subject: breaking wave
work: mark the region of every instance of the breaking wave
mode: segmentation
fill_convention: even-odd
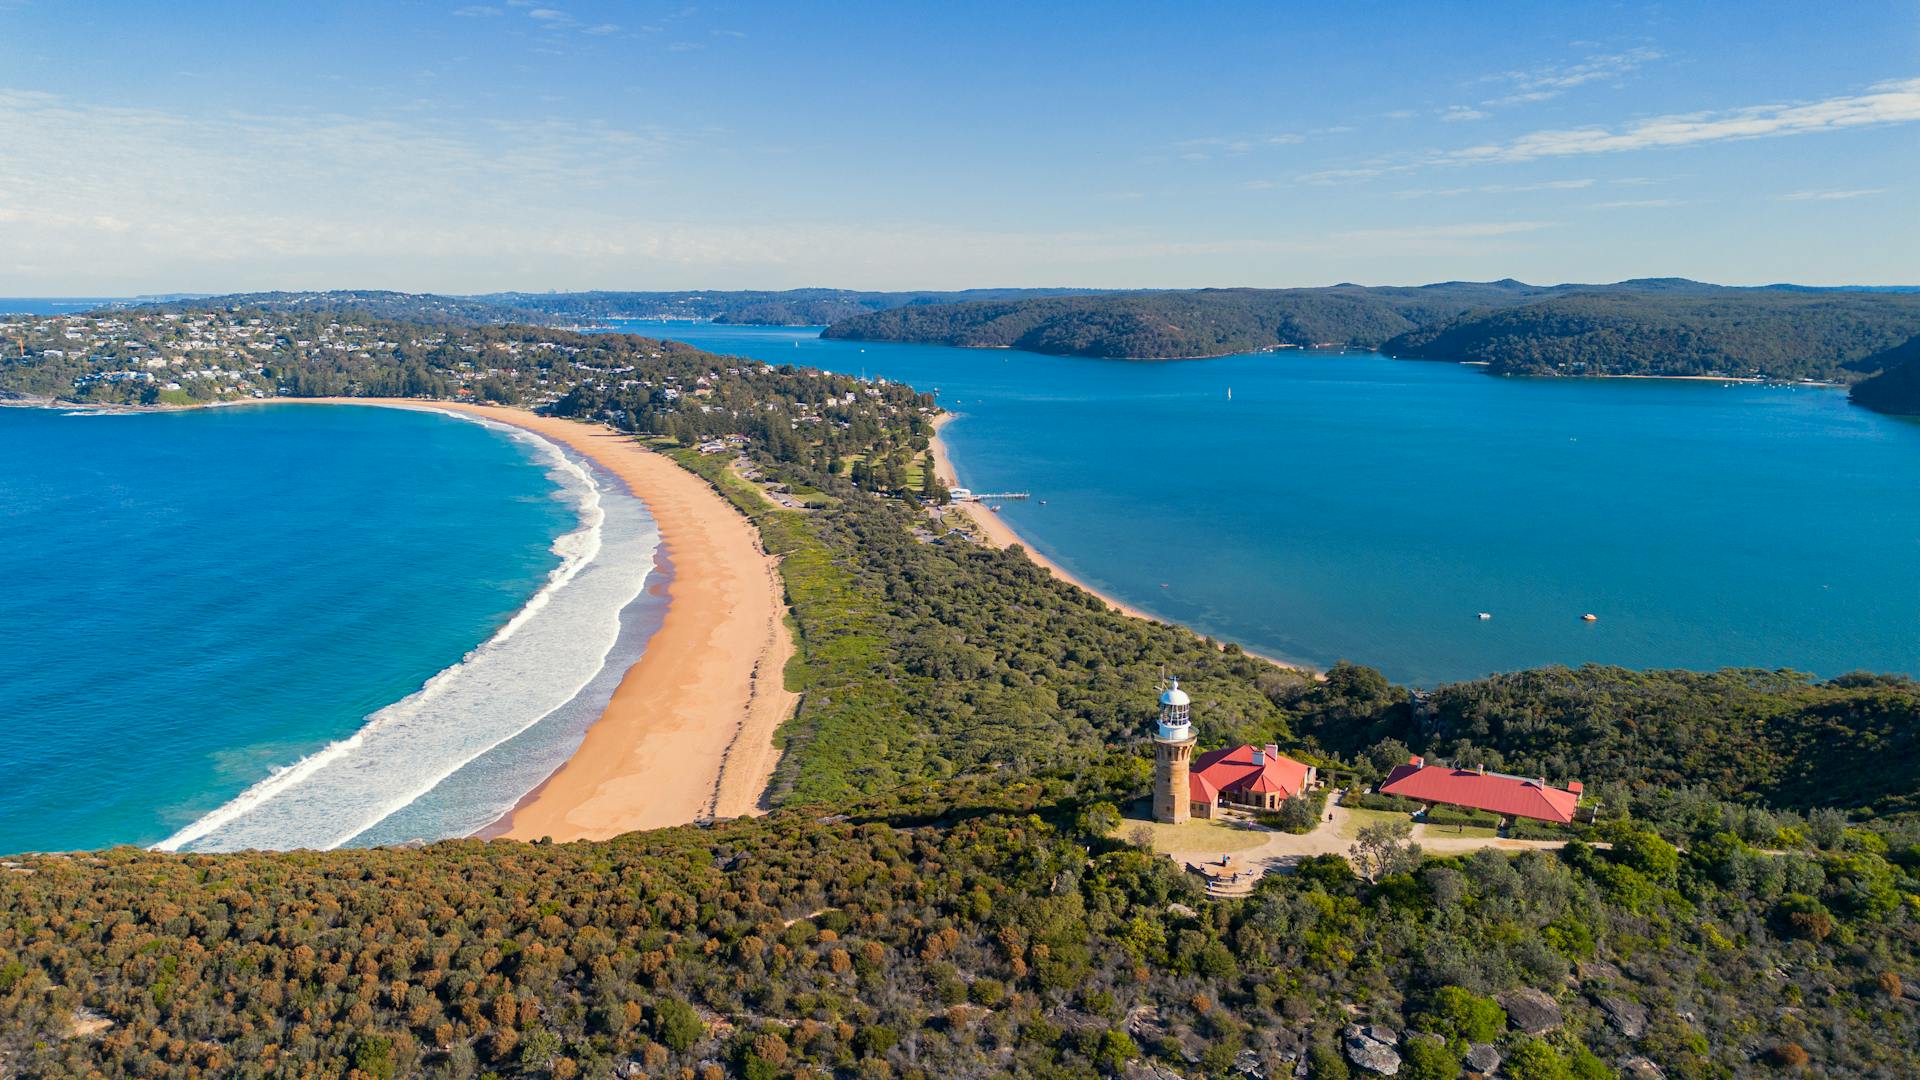
[[[465,767],[577,699],[602,673],[621,638],[622,612],[644,589],[659,545],[659,534],[638,500],[553,443],[522,429],[450,412],[532,445],[578,513],[579,527],[555,539],[552,549],[561,560],[538,592],[493,636],[407,697],[372,713],[358,731],[275,771],[226,803],[154,846],[160,850],[220,851],[250,849],[331,848],[346,844],[410,805]],[[495,807],[470,809],[462,822],[448,822],[438,835],[457,835],[483,824]],[[492,792],[493,801],[511,804],[523,791]],[[609,531],[610,510],[619,527]]]

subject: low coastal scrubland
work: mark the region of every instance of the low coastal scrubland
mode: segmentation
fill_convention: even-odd
[[[1365,667],[1342,663],[1317,680],[1175,627],[1125,616],[1011,550],[979,545],[930,523],[939,485],[907,488],[905,462],[928,453],[932,403],[907,388],[738,362],[628,336],[410,328],[443,341],[406,359],[288,359],[299,383],[353,389],[415,378],[446,397],[479,387],[648,436],[746,510],[780,563],[799,648],[790,673],[802,703],[784,727],[769,816],[574,844],[463,841],[369,852],[173,856],[129,851],[9,859],[0,878],[0,1054],[21,1074],[202,1075],[867,1076],[1350,1075],[1349,1024],[1367,1023],[1361,1050],[1399,1046],[1402,1075],[1457,1076],[1469,1054],[1521,1077],[1746,1075],[1777,1068],[1895,1077],[1920,1069],[1920,827],[1913,810],[1920,689],[1903,677],[1544,669],[1412,695]],[[1398,846],[1360,876],[1339,856],[1266,878],[1247,898],[1212,900],[1176,865],[1113,837],[1119,807],[1145,794],[1151,688],[1165,670],[1181,672],[1202,742],[1275,741],[1345,784],[1364,784],[1410,752],[1587,781],[1604,847],[1432,857]],[[727,433],[748,434],[755,484],[737,473],[738,454],[697,449]],[[483,370],[459,346],[519,342]],[[767,489],[804,493],[791,510],[766,501]]]

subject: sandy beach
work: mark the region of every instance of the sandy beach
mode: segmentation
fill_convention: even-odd
[[[700,478],[607,426],[539,416],[521,409],[401,399],[331,399],[336,403],[459,411],[530,431],[589,458],[625,482],[652,513],[673,570],[664,620],[572,757],[482,837],[561,840],[602,839],[631,831],[756,813],[778,758],[772,735],[798,702],[784,687],[783,668],[794,651],[776,559],[763,551],[754,525]]]
[[[948,513],[961,513],[977,525],[982,536],[995,547],[1004,548],[1020,545],[1028,558],[1055,576],[1097,597],[1122,614],[1158,622],[1166,621],[1100,592],[1032,548],[997,514],[976,503],[955,503]],[[939,433],[955,416],[951,413],[942,413],[935,421],[930,447],[938,477],[950,487],[959,486],[948,452]]]

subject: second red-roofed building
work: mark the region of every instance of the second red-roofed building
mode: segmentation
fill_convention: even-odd
[[[1422,757],[1412,757],[1407,764],[1396,767],[1379,787],[1379,792],[1432,804],[1441,804],[1482,810],[1508,818],[1524,818],[1566,824],[1573,822],[1583,789],[1579,782],[1571,782],[1564,788],[1551,787],[1544,778],[1527,778],[1472,769],[1427,764]]]

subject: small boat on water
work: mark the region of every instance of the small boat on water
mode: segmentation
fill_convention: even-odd
[[[1597,615],[1590,613],[1586,613],[1581,616],[1582,621],[1589,622],[1597,622]]]
[[[1478,612],[1478,619],[1483,621],[1492,619],[1492,614],[1488,612]]]

